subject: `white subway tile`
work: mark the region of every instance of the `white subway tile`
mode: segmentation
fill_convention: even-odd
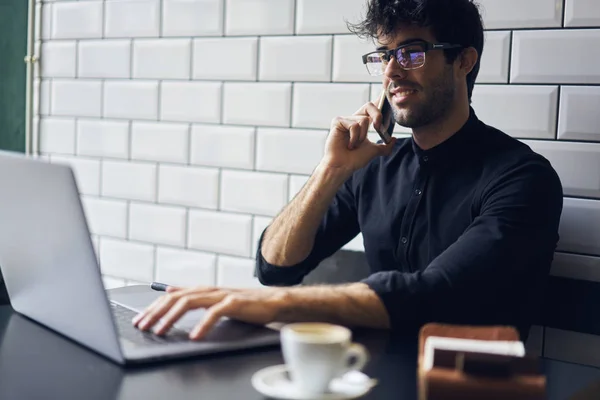
[[[258,39],[254,37],[248,38],[222,38],[194,39],[193,46],[193,79],[212,79],[235,80],[255,80],[257,73],[257,47]]]
[[[156,280],[169,285],[186,287],[195,286],[214,286],[216,282],[216,255],[194,251],[158,247],[156,257]]]
[[[233,83],[229,82],[224,84],[224,100],[223,123],[256,125],[273,126],[289,126],[290,118],[291,83]]]
[[[333,73],[332,77],[334,82],[381,82],[382,76],[371,76],[362,61],[362,55],[375,50],[376,46],[372,41],[358,38],[357,35],[335,35],[333,45]]]
[[[541,154],[549,160],[560,177],[565,195],[572,196],[580,196],[600,198],[600,144],[564,142],[556,141],[534,141],[526,143],[535,151]]]
[[[113,200],[94,197],[82,196],[82,202],[91,234],[100,235],[104,235],[119,238],[126,238],[127,232],[127,202],[119,200]]]
[[[160,119],[168,121],[201,122],[212,122],[216,123],[220,122],[221,102],[221,82],[189,82],[162,82],[161,87]]]
[[[159,173],[158,202],[163,203],[202,208],[217,209],[218,205],[219,177],[219,173],[218,169],[212,168],[205,168],[182,166],[177,166],[159,165]]]
[[[154,253],[154,247],[151,245],[111,239],[102,237],[100,243],[100,260],[102,273],[108,275],[120,278],[148,282],[153,281]]]
[[[124,279],[110,277],[108,276],[103,276],[102,279],[105,290],[108,290],[122,287],[126,286],[125,281]]]
[[[253,258],[257,254],[258,244],[259,239],[263,232],[272,221],[274,219],[269,217],[253,216],[253,224],[252,247],[252,252],[251,254]]]
[[[480,119],[485,123],[503,131],[511,136],[523,138],[540,138],[555,139],[556,131],[558,92],[558,86],[529,86],[507,85],[476,85],[472,98],[472,106]]]
[[[102,195],[106,196],[133,200],[150,201],[155,201],[156,185],[156,165],[148,163],[140,163],[121,161],[108,161],[103,161],[102,178]]]
[[[45,79],[40,82],[39,87],[39,113],[42,115],[49,115],[51,108],[51,84],[52,80]]]
[[[544,357],[572,363],[590,366],[600,367],[600,354],[597,350],[600,346],[600,336],[578,332],[546,327],[544,341]]]
[[[507,31],[485,31],[485,37],[484,50],[481,58],[480,69],[477,78],[477,83],[508,83],[510,46],[511,34]]]
[[[119,1],[106,1],[105,8],[105,37],[159,37],[160,15],[159,0],[134,0],[128,1],[123,0]]]
[[[92,40],[79,42],[78,65],[78,76],[89,78],[130,78],[130,60],[131,40],[105,40]]]
[[[71,39],[98,38],[102,37],[103,1],[87,1],[85,2],[68,2],[54,3],[52,7],[52,22],[51,26],[53,39]]]
[[[264,287],[254,275],[255,266],[255,262],[253,259],[233,257],[220,255],[218,258],[217,267],[217,286],[225,288],[244,288],[248,289],[253,288],[259,288]]]
[[[41,8],[41,32],[40,36],[42,40],[47,40],[51,38],[52,34],[51,25],[53,17],[52,10],[52,4],[43,4]]]
[[[226,0],[225,29],[226,35],[258,35],[281,34],[292,34],[294,23],[294,0]]]
[[[511,70],[511,82],[516,83],[600,83],[600,71],[597,67],[600,62],[600,47],[596,45],[600,40],[600,29],[587,29],[583,30],[554,30],[532,31],[513,31],[513,44]]]
[[[222,171],[221,194],[221,209],[228,211],[235,211],[244,212],[268,216],[274,216],[286,205],[288,196],[288,176],[283,174],[225,170]]]
[[[296,33],[302,34],[339,33],[348,33],[348,29],[346,25],[346,20],[353,23],[359,22],[365,4],[364,0],[297,0]]]
[[[560,235],[560,240],[558,244],[558,250],[567,252],[582,253],[590,255],[600,255],[600,201],[594,200],[569,198],[565,198],[559,233]]]
[[[245,169],[252,169],[254,166],[254,145],[255,141],[254,128],[248,127],[239,127],[212,125],[193,125],[191,135],[191,163],[199,165]]]
[[[51,110],[54,115],[98,117],[101,115],[101,99],[102,83],[99,81],[73,80],[54,80],[52,83],[51,100]]]
[[[129,219],[129,238],[135,240],[153,243],[183,247],[185,246],[186,236],[186,208],[152,204],[142,204],[133,202],[130,204]]]
[[[331,76],[332,42],[332,36],[283,36],[279,37],[261,37],[259,60],[259,80],[300,81],[329,81]]]
[[[565,18],[564,27],[600,27],[600,8],[597,0],[565,0]]]
[[[529,0],[525,1],[519,0],[480,0],[482,15],[485,29],[524,28],[555,27],[562,27],[562,6],[563,0]]]
[[[155,123],[133,122],[132,127],[131,158],[140,160],[172,162],[179,163],[187,163],[189,150],[188,148],[189,132],[189,125],[176,123]]]
[[[598,128],[600,125],[600,87],[575,87],[561,86],[560,107],[558,130],[558,138],[562,140],[583,140],[600,141],[600,131]]]
[[[144,79],[189,79],[190,75],[191,61],[191,39],[140,39],[133,41],[133,77]]]
[[[299,193],[308,180],[310,176],[302,175],[291,175],[289,181],[289,190],[288,201],[292,201],[295,196]]]
[[[162,36],[208,36],[221,35],[223,31],[223,0],[163,0],[163,13]]]
[[[188,247],[201,250],[237,256],[250,257],[251,245],[251,233],[252,217],[249,215],[231,214],[223,212],[195,210],[190,210],[189,214],[188,237]]]
[[[50,153],[73,154],[75,150],[75,120],[68,118],[41,118],[40,150],[44,153]]]
[[[590,281],[600,282],[600,258],[582,255],[562,253],[556,252],[554,256],[554,260],[551,271],[551,275],[566,278]]]
[[[41,56],[40,60],[41,68],[41,73],[43,77],[55,77],[74,78],[76,74],[76,41],[50,41],[42,43],[41,48]]]
[[[145,119],[152,119],[156,120],[158,117],[158,82],[154,81],[106,81],[104,87],[104,116],[110,118]]]
[[[100,189],[100,160],[87,159],[79,157],[68,157],[52,155],[50,159],[52,163],[58,163],[70,165],[73,170],[76,180],[78,188],[80,194],[91,195],[95,196],[99,195]]]
[[[366,84],[337,84],[315,83],[299,83],[294,85],[292,125],[294,127],[329,129],[332,120],[339,116],[349,116],[353,114],[369,100],[370,85]]]
[[[364,249],[364,245],[362,233],[359,233],[359,234],[345,245],[343,247],[344,250],[363,252],[365,251]]]
[[[77,122],[77,154],[90,156],[114,158],[128,158],[129,152],[129,123],[122,121],[114,121],[94,119],[86,120],[80,118]]]
[[[261,170],[302,174],[311,174],[314,169],[322,158],[328,131],[314,130],[284,129],[268,128],[259,128],[257,131],[257,148],[256,152],[257,162],[257,169]]]

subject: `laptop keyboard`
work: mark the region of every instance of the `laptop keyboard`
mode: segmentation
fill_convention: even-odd
[[[146,345],[150,346],[155,345],[162,345],[175,342],[176,343],[189,341],[188,334],[184,331],[172,327],[167,334],[161,336],[157,335],[150,331],[142,331],[133,326],[132,320],[137,313],[127,308],[111,302],[111,308],[120,337],[124,338],[138,345]]]

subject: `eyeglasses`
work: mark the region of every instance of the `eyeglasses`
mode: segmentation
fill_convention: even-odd
[[[394,49],[386,50],[379,50],[362,55],[362,60],[371,76],[381,76],[393,56],[402,69],[407,70],[413,70],[422,67],[425,63],[426,57],[426,53],[431,50],[462,48],[462,45],[445,43],[440,43],[436,44],[423,41],[418,41],[402,45]]]

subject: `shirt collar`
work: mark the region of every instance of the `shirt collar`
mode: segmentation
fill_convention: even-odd
[[[418,158],[420,166],[431,165],[444,165],[472,154],[474,150],[477,128],[479,121],[472,107],[470,107],[469,117],[466,122],[458,131],[445,141],[430,149],[426,150],[421,149],[412,138],[412,147],[414,152]]]

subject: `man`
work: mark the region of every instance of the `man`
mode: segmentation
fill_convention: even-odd
[[[471,324],[504,324],[516,326],[525,338],[534,316],[558,239],[558,228],[562,206],[562,187],[549,162],[522,143],[478,120],[469,104],[483,49],[483,27],[477,7],[469,0],[371,0],[365,20],[349,27],[356,34],[375,38],[380,48],[362,58],[371,74],[382,76],[383,88],[391,87],[389,98],[396,122],[413,130],[412,138],[376,144],[366,140],[369,123],[379,128],[382,116],[373,103],[367,103],[353,115],[334,119],[326,144],[325,155],[304,187],[261,235],[257,256],[257,275],[262,283],[279,287],[251,290],[231,290],[220,288],[174,288],[134,319],[135,326],[162,334],[189,309],[207,307],[206,317],[190,335],[199,340],[223,316],[260,324],[275,321],[326,321],[351,326],[413,330],[430,321]],[[359,233],[363,233],[365,252],[372,274],[362,282],[340,285],[285,287],[300,283],[304,276]]]

